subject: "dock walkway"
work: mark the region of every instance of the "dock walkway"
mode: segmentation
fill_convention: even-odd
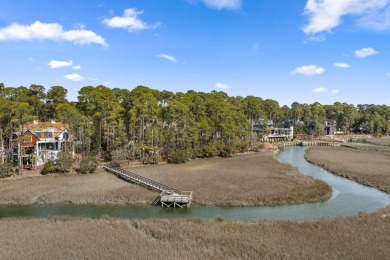
[[[280,144],[283,146],[329,146],[340,147],[340,142],[336,142],[320,141],[292,141],[290,142],[284,142]]]
[[[161,203],[162,207],[178,207],[182,208],[185,207],[189,207],[192,199],[192,191],[182,191],[163,184],[150,179],[120,168],[106,166],[102,166],[105,170],[116,175],[117,177],[132,183],[134,183],[149,189],[160,192],[160,195],[154,200],[152,204]]]

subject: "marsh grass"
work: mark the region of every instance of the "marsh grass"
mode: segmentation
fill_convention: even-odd
[[[232,205],[274,205],[322,201],[328,198],[331,192],[330,188],[324,183],[302,174],[296,169],[286,164],[281,163],[275,159],[273,155],[266,153],[253,153],[255,154],[240,155],[229,158],[218,158],[194,160],[182,165],[165,164],[141,167],[128,167],[129,170],[136,173],[184,191],[194,191],[194,201],[201,204]],[[108,173],[102,171],[94,174],[79,175],[75,174],[42,176],[37,177],[23,178],[15,180],[0,180],[0,204],[63,203],[151,203],[158,194],[133,184],[128,183]]]
[[[201,204],[234,205],[275,205],[319,201],[326,200],[330,195],[331,189],[324,183],[302,174],[296,169],[287,164],[280,163],[270,153],[255,153],[251,154],[239,155],[228,158],[217,158],[193,160],[185,164],[177,165],[169,164],[153,166],[137,167],[129,167],[128,170],[157,181],[182,190],[189,190],[194,191],[194,201]]]
[[[148,203],[156,197],[155,193],[138,186],[129,184],[119,179],[114,176],[102,171],[94,174],[80,175],[75,174],[63,175],[52,175],[35,177],[31,177],[14,180],[1,180],[0,183],[0,204],[23,204],[46,203],[77,203],[81,204],[92,203]]]
[[[367,139],[367,142],[372,144],[386,146],[390,146],[390,136],[385,136],[387,137],[377,138],[371,138]]]
[[[311,147],[306,151],[305,158],[309,161],[320,166],[340,176],[353,179],[365,185],[377,188],[390,194],[390,153],[367,149],[364,150],[360,149],[353,149],[345,147]]]
[[[82,218],[56,217],[45,219],[0,219],[0,229],[3,233],[0,237],[1,250],[0,259],[292,259],[387,259],[390,254],[390,215],[386,216],[375,214],[362,214],[358,216],[331,220],[325,219],[314,221],[264,221],[253,223],[230,222],[219,219],[214,221],[198,220],[144,220],[134,222],[109,218],[104,218],[97,220]]]
[[[369,143],[346,143],[341,146],[357,149],[371,151],[387,152],[390,153],[390,146],[378,145],[373,144]]]

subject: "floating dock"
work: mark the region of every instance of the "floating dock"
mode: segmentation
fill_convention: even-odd
[[[145,187],[145,188],[160,192],[160,195],[151,203],[154,205],[161,203],[162,207],[177,207],[182,208],[190,206],[192,199],[192,191],[182,191],[168,186],[152,180],[134,173],[116,167],[102,166],[105,170],[116,175],[117,177],[132,183]]]

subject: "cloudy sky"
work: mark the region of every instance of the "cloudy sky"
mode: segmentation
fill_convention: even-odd
[[[208,92],[214,90],[223,91],[232,96],[243,96],[254,95],[264,99],[271,98],[279,101],[281,105],[289,105],[293,102],[332,104],[336,101],[358,104],[390,104],[390,0],[274,0],[270,1],[238,0],[156,0],[98,1],[0,0],[0,82],[12,87],[40,84],[48,89],[56,84],[68,88],[70,100],[76,100],[79,88],[89,85],[96,86],[102,84],[112,88],[116,87],[132,89],[140,84],[154,89],[185,92],[189,90]]]

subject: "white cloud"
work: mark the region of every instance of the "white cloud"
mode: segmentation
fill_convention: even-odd
[[[77,70],[81,69],[81,66],[80,65],[76,65],[71,67],[73,68],[71,69]]]
[[[319,94],[325,93],[329,91],[325,88],[321,87],[317,87],[317,88],[312,89],[312,92]]]
[[[76,73],[74,74],[68,74],[63,77],[65,78],[72,81],[81,81],[85,79],[85,78],[80,75]]]
[[[332,94],[336,94],[340,93],[340,90],[339,89],[335,89],[331,91]]]
[[[300,74],[302,74],[308,76],[315,75],[319,75],[325,72],[325,69],[321,67],[317,67],[316,65],[308,65],[306,66],[302,66],[297,68],[290,72],[291,75]]]
[[[346,69],[352,67],[348,64],[344,63],[334,63],[334,66],[338,68],[341,68]]]
[[[376,10],[357,20],[358,25],[364,28],[368,28],[376,30],[386,30],[390,28],[390,5],[389,5],[385,8],[380,10]]]
[[[159,26],[160,24],[158,23],[153,25],[149,25],[149,24],[139,19],[138,16],[139,15],[143,13],[142,11],[137,11],[137,9],[135,8],[128,8],[130,9],[125,9],[124,12],[123,16],[116,16],[112,18],[103,20],[103,23],[109,27],[114,28],[121,28],[126,29],[130,32],[132,32],[144,30],[149,29],[153,29]]]
[[[89,30],[81,29],[77,29],[66,31],[64,31],[62,25],[55,23],[43,23],[39,21],[35,21],[32,25],[20,25],[16,23],[4,28],[0,29],[0,41],[19,40],[48,40],[63,41],[67,41],[80,45],[93,43],[102,45],[107,46],[105,40],[94,32]]]
[[[390,1],[388,0],[308,0],[305,7],[305,13],[309,18],[309,23],[302,30],[307,34],[313,34],[325,31],[330,31],[334,28],[338,26],[342,23],[342,17],[346,15],[357,15],[361,17],[369,17],[372,13],[379,12],[383,11],[386,6]]]
[[[214,8],[219,10],[224,9],[240,9],[242,4],[242,0],[202,0],[202,1],[207,7]]]
[[[159,57],[175,63],[177,63],[177,59],[169,55],[165,54],[161,54],[156,56]]]
[[[229,86],[223,83],[217,83],[216,85],[215,83],[215,88],[222,89],[228,89],[229,87]]]
[[[359,50],[356,50],[354,53],[356,57],[360,57],[361,58],[375,55],[379,53],[379,52],[375,50],[372,48],[363,48]]]
[[[76,23],[73,27],[75,29],[83,30],[87,27],[85,25],[80,23]]]
[[[51,60],[48,64],[51,69],[66,67],[71,66],[73,65],[73,61],[69,60],[70,61],[63,61]]]
[[[311,36],[304,41],[304,43],[311,42],[309,41],[314,42],[321,42],[326,40],[326,36],[324,34],[320,34],[320,35]]]

